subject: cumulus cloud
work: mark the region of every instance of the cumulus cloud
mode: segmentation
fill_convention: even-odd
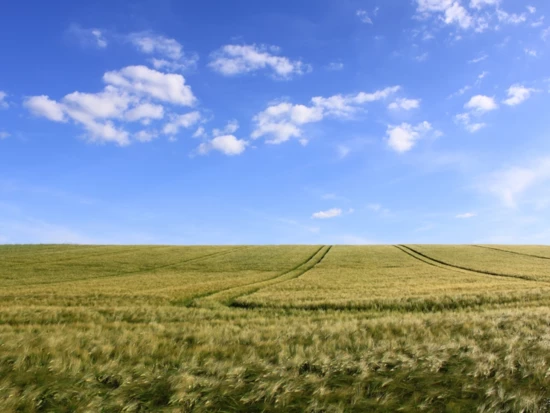
[[[234,120],[229,121],[223,129],[216,129],[218,128],[213,129],[212,134],[214,137],[224,135],[231,135],[235,133],[239,128],[239,124],[237,120],[233,119]]]
[[[105,73],[103,80],[107,84],[103,90],[97,93],[87,93],[76,91],[65,96],[58,102],[44,95],[28,97],[23,104],[32,114],[58,122],[74,121],[85,129],[88,140],[98,142],[113,142],[121,146],[129,145],[131,138],[143,142],[150,141],[159,134],[155,131],[147,131],[131,132],[122,124],[140,121],[145,126],[164,117],[165,107],[151,101],[158,101],[179,106],[191,106],[195,100],[190,88],[185,83],[185,79],[180,74],[167,74],[153,70],[143,66],[129,66],[120,70]],[[172,136],[182,128],[190,127],[200,119],[198,111],[182,115],[171,115],[169,122],[163,127],[163,132]]]
[[[310,70],[310,66],[305,64],[299,60],[292,60],[286,57],[277,55],[270,52],[277,52],[278,48],[273,47],[269,48],[265,46],[251,45],[226,45],[211,55],[211,61],[209,65],[212,69],[221,74],[227,76],[231,76],[266,69],[270,70],[277,78],[289,78],[295,75],[300,75]]]
[[[185,84],[185,79],[181,74],[164,73],[151,69],[145,66],[129,66],[117,71],[111,71],[104,74],[103,79],[106,83],[113,85],[121,89],[134,94],[149,97],[169,103],[186,106],[191,106],[195,103],[196,99],[189,86]]]
[[[24,106],[31,111],[34,115],[39,116],[45,117],[50,120],[58,122],[62,122],[66,121],[64,111],[64,107],[44,94],[39,96],[34,96],[27,98],[24,102]]]
[[[126,112],[124,116],[127,120],[132,122],[139,120],[146,124],[152,119],[162,119],[164,115],[164,107],[160,105],[149,103],[142,103]]]
[[[475,95],[463,106],[470,112],[460,113],[455,116],[455,122],[462,125],[468,132],[473,133],[477,132],[488,125],[485,123],[474,120],[474,118],[478,118],[487,113],[498,109],[498,105],[493,97],[489,97],[484,95]]]
[[[472,212],[468,212],[468,213],[459,214],[454,218],[461,219],[469,219],[477,216],[477,213]]]
[[[360,92],[354,95],[335,95],[327,98],[323,97],[316,97],[312,98],[309,106],[284,102],[272,105],[254,117],[255,128],[251,136],[253,140],[262,137],[268,137],[266,143],[279,144],[293,138],[302,138],[302,125],[323,121],[324,117],[349,118],[358,112],[363,104],[384,99],[400,90],[400,86],[394,86],[371,93]]]
[[[504,23],[517,25],[518,24],[523,23],[527,21],[527,17],[526,13],[518,14],[513,13],[509,13],[503,10],[499,9],[497,9],[497,17],[500,22]]]
[[[176,135],[182,128],[187,129],[191,127],[197,123],[201,119],[201,115],[198,111],[194,111],[181,115],[171,115],[170,122],[165,125],[163,129],[163,133],[167,135]]]
[[[150,32],[139,32],[132,33],[127,36],[128,41],[136,47],[141,52],[155,57],[151,58],[151,62],[156,69],[160,70],[181,71],[196,66],[199,59],[198,55],[194,53],[185,53],[182,45],[174,39],[170,38]]]
[[[135,139],[140,142],[149,142],[158,137],[159,135],[157,131],[144,130],[140,130],[142,131],[137,132],[134,136]]]
[[[476,122],[472,121],[472,116],[468,113],[460,113],[462,114],[457,114],[455,117],[455,122],[460,124],[463,125],[466,130],[471,133],[474,133],[482,129],[487,126],[486,123],[480,122]]]
[[[387,131],[387,142],[391,149],[397,152],[402,153],[406,152],[412,149],[418,140],[425,136],[429,132],[433,130],[432,126],[429,122],[425,121],[415,126],[403,122],[401,125],[389,125]]]
[[[196,131],[193,133],[192,137],[195,138],[202,138],[207,136],[205,129],[203,126],[199,126]]]
[[[7,93],[0,91],[0,109],[6,109],[10,106],[9,105],[6,101]]]
[[[426,19],[432,16],[436,16],[438,20],[443,22],[448,25],[452,25],[460,28],[463,30],[473,30],[477,32],[482,32],[488,29],[498,29],[500,24],[519,24],[527,21],[527,13],[516,14],[508,12],[502,9],[500,0],[470,0],[469,5],[469,10],[464,6],[462,0],[416,0],[417,6],[417,17]],[[533,9],[528,8],[529,13],[533,13],[537,10],[531,11]]]
[[[342,215],[342,210],[339,208],[335,208],[324,211],[317,212],[312,214],[312,218],[315,219],[328,219],[337,217]]]
[[[473,111],[480,114],[492,111],[498,109],[498,105],[493,97],[490,97],[482,95],[476,95],[471,98],[465,105],[464,107]]]
[[[237,138],[233,135],[221,135],[223,136],[218,136],[207,142],[201,144],[198,149],[199,154],[206,154],[212,150],[218,151],[224,154],[229,156],[233,156],[242,154],[245,150],[248,143],[247,141]]]
[[[406,111],[419,108],[420,107],[420,103],[421,101],[417,99],[412,99],[400,98],[388,105],[388,108],[392,110],[404,110]]]
[[[528,88],[518,84],[512,86],[507,90],[508,98],[502,102],[509,106],[515,106],[520,104],[529,99],[532,94],[537,91],[536,89]]]

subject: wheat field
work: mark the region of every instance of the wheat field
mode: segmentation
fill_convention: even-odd
[[[550,247],[474,245],[468,246],[412,245],[378,246],[144,246],[0,245],[0,412],[418,412],[550,412]]]

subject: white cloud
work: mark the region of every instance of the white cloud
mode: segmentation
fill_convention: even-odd
[[[9,105],[6,101],[7,93],[0,91],[0,109],[6,109],[10,106]]]
[[[457,114],[455,117],[455,121],[458,123],[463,125],[468,132],[473,133],[477,132],[478,131],[487,126],[485,123],[479,122],[472,122],[471,117],[469,113],[460,113],[462,114]]]
[[[363,10],[357,10],[356,12],[356,16],[359,17],[359,18],[362,23],[371,24],[372,26],[373,22],[372,19],[369,17],[367,11]]]
[[[254,45],[226,45],[211,55],[211,61],[209,65],[212,69],[221,74],[227,76],[231,76],[246,73],[263,69],[268,69],[272,70],[275,76],[281,78],[289,78],[293,76],[302,74],[310,70],[310,67],[299,60],[291,60],[286,57],[276,55],[269,52],[267,46],[258,46]],[[278,48],[271,47],[270,51],[278,51]]]
[[[81,122],[87,130],[90,141],[102,143],[105,142],[111,142],[116,143],[120,146],[125,146],[129,144],[129,134],[126,130],[118,129],[111,121],[107,121],[104,123],[100,123],[93,120],[85,120]]]
[[[311,99],[311,105],[309,106],[284,102],[270,106],[265,110],[256,115],[253,119],[256,125],[251,137],[255,139],[266,136],[268,137],[267,143],[278,144],[287,141],[291,138],[302,138],[302,125],[318,122],[329,116],[340,118],[349,118],[361,109],[360,105],[384,99],[399,90],[400,86],[394,86],[371,93],[361,92],[355,95],[335,95],[327,98],[323,97],[315,97]]]
[[[461,0],[416,0],[417,6],[417,18],[426,19],[433,16],[448,25],[452,25],[460,28],[464,30],[473,30],[478,33],[483,32],[489,29],[498,30],[501,24],[512,24],[516,25],[527,21],[527,13],[516,14],[507,12],[501,8],[501,0],[469,0],[469,10],[461,4],[465,3]],[[537,10],[532,7],[528,6],[527,9],[533,15]],[[455,38],[460,39],[461,35],[455,35]]]
[[[484,54],[476,58],[469,60],[468,63],[473,64],[478,63],[487,59],[488,57],[488,55]]]
[[[501,0],[471,0],[470,5],[471,8],[480,9],[484,7],[491,6],[497,6],[499,5]]]
[[[159,70],[164,69],[172,71],[182,71],[188,68],[196,66],[199,59],[198,55],[193,53],[189,54],[185,53],[181,44],[174,39],[169,38],[150,32],[139,32],[137,33],[132,33],[126,37],[137,49],[143,53],[155,56],[151,60],[154,67]]]
[[[59,101],[52,100],[47,96],[34,96],[26,99],[24,105],[31,113],[59,122],[71,120],[80,125],[86,130],[88,140],[95,142],[114,142],[121,146],[129,145],[131,138],[143,142],[152,140],[159,133],[150,131],[130,132],[120,124],[138,121],[145,125],[164,117],[165,107],[150,100],[158,100],[177,105],[190,105],[196,100],[180,74],[166,74],[141,66],[129,66],[118,71],[106,72],[103,78],[107,85],[101,92],[93,93],[74,92],[65,96]],[[175,135],[181,127],[188,127],[200,119],[198,111],[183,115],[171,115],[170,121],[164,128],[166,134]]]
[[[34,115],[39,116],[45,117],[53,121],[60,122],[66,122],[63,106],[53,100],[49,99],[49,97],[45,95],[40,96],[34,96],[27,98],[24,102],[24,106],[31,111]]]
[[[4,131],[0,131],[0,140],[5,139],[11,136],[10,134]]]
[[[494,195],[501,200],[505,207],[516,208],[522,197],[528,190],[546,182],[550,181],[550,158],[542,158],[529,163],[529,167],[515,166],[495,172],[486,179],[482,180],[478,186],[480,190]],[[548,193],[544,191],[538,191],[541,193]]]
[[[201,115],[198,111],[194,111],[181,115],[170,115],[170,122],[165,125],[163,129],[163,133],[167,135],[176,135],[182,127],[183,128],[188,129],[197,123],[201,119]]]
[[[388,106],[389,109],[394,110],[398,110],[400,109],[408,111],[409,110],[416,109],[420,107],[420,103],[421,101],[417,99],[412,99],[400,98],[393,102],[389,105]]]
[[[455,24],[463,29],[467,29],[471,27],[473,23],[472,17],[465,8],[461,5],[459,1],[447,0],[417,0],[417,11],[421,16],[426,17],[432,14],[438,14],[446,24]]]
[[[212,134],[214,137],[224,135],[233,135],[239,128],[239,124],[237,120],[233,119],[233,120],[229,121],[223,129],[213,129]]]
[[[478,81],[480,81],[486,77],[486,76],[490,74],[489,73],[488,71],[484,71],[479,75],[478,76]]]
[[[330,62],[326,67],[327,70],[334,71],[338,71],[343,69],[344,68],[344,64],[341,62]]]
[[[103,77],[104,81],[121,89],[137,95],[141,95],[174,104],[186,106],[191,106],[195,103],[196,99],[189,86],[185,84],[185,78],[179,74],[167,74],[142,66],[129,66],[117,71],[106,72]]]
[[[460,5],[456,0],[452,5],[445,10],[445,23],[450,24],[456,23],[463,29],[468,29],[472,24],[473,19],[465,8]]]
[[[108,43],[103,30],[96,28],[86,29],[79,26],[79,25],[74,24],[69,27],[67,32],[71,36],[75,38],[83,47],[91,47],[98,48],[102,49],[108,47]]]
[[[525,48],[524,51],[526,55],[533,57],[538,57],[538,53],[537,51],[533,49]]]
[[[201,154],[205,154],[212,150],[215,150],[221,152],[226,155],[231,156],[239,155],[244,152],[248,143],[247,141],[239,139],[232,135],[222,135],[214,138],[208,142],[204,142],[199,146],[198,151]]]
[[[527,6],[527,8],[529,12],[529,13],[533,14],[536,13],[536,9],[537,11],[536,7],[532,6]]]
[[[429,122],[425,121],[415,126],[405,123],[396,126],[390,125],[387,130],[387,142],[390,147],[397,152],[402,153],[406,152],[412,149],[416,142],[433,129]]]
[[[103,48],[107,47],[108,44],[101,31],[102,30],[96,29],[92,29],[91,34],[95,37],[97,44],[98,47]]]
[[[499,9],[497,9],[497,17],[500,22],[508,24],[515,24],[515,25],[526,22],[527,20],[527,16],[525,13],[519,14],[511,13],[507,13],[506,11]]]
[[[158,137],[158,132],[154,131],[151,131],[144,130],[140,131],[134,135],[134,138],[140,142],[149,142]]]
[[[468,212],[468,213],[459,214],[454,218],[461,219],[469,219],[477,216],[477,213],[472,212]]]
[[[139,105],[126,112],[124,116],[129,121],[134,121],[141,120],[146,122],[152,119],[162,119],[164,115],[164,107],[160,105],[157,105],[149,103],[143,103]]]
[[[550,36],[550,27],[549,27],[545,29],[541,32],[541,37],[545,42]]]
[[[342,215],[342,210],[339,208],[334,208],[324,211],[317,212],[312,215],[313,220],[314,219],[328,219],[337,217]]]
[[[495,101],[493,97],[490,97],[482,95],[476,95],[471,98],[465,105],[464,107],[473,111],[476,113],[480,114],[498,109],[498,105]]]
[[[512,86],[507,90],[508,99],[504,100],[503,103],[510,106],[515,106],[520,104],[526,100],[530,97],[532,93],[537,92],[537,89],[527,88],[518,84]]]
[[[139,33],[133,33],[128,36],[128,39],[142,52],[148,54],[157,54],[168,57],[173,60],[179,60],[183,55],[183,50],[181,44],[174,39],[168,38],[148,32],[143,32]]]
[[[202,138],[207,136],[205,129],[203,126],[199,126],[196,131],[193,133],[192,137],[195,138]]]
[[[131,99],[129,95],[111,86],[107,86],[103,91],[95,94],[76,92],[66,95],[63,99],[63,109],[70,117],[80,119],[83,117],[98,118],[108,118],[119,117],[129,106]]]

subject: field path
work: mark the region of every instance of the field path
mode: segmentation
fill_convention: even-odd
[[[514,251],[499,248],[480,245],[472,245],[475,247],[488,249],[497,251],[505,253],[513,254],[523,256],[536,258],[541,259],[550,260],[550,257],[546,257],[537,255],[530,254]]]
[[[500,277],[521,279],[523,280],[537,282],[547,283],[547,282],[534,279],[528,276],[515,275],[491,272],[490,271],[478,270],[453,264],[451,264],[429,256],[405,245],[398,245],[394,246],[410,256],[427,264],[457,271],[464,272],[475,273],[483,275],[495,276]]]
[[[321,246],[314,254],[309,257],[302,263],[289,270],[282,273],[273,278],[244,285],[221,290],[196,297],[191,300],[188,305],[191,306],[209,307],[222,305],[239,307],[235,301],[237,298],[251,294],[263,288],[297,278],[309,271],[323,260],[333,246]]]

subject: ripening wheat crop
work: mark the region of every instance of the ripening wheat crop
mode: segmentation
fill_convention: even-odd
[[[550,247],[400,245],[396,246],[206,246],[194,247],[158,246],[85,246],[47,245],[39,246],[0,246],[0,412],[395,412],[550,412]]]

